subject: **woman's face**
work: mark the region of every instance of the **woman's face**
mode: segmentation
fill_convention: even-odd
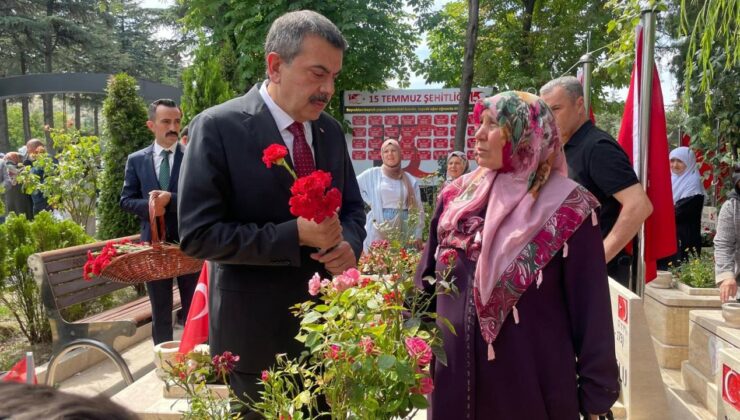
[[[453,180],[456,179],[462,175],[464,171],[464,163],[461,157],[453,156],[448,159],[447,166],[447,177]]]
[[[391,167],[395,167],[399,165],[401,161],[401,156],[399,148],[392,144],[388,144],[382,149],[381,156],[384,165]]]
[[[672,158],[671,160],[670,158],[670,165],[672,173],[676,175],[680,175],[683,174],[687,167],[681,160],[676,158]]]
[[[506,143],[505,137],[501,127],[492,119],[490,110],[486,109],[481,116],[481,123],[475,135],[477,158],[478,165],[493,170],[499,170],[503,165],[503,149]]]

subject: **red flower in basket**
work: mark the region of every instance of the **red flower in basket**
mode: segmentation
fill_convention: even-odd
[[[289,201],[291,214],[319,223],[325,219],[333,216],[341,205],[341,192],[335,187],[330,189],[332,177],[329,172],[318,170],[299,179],[284,159],[288,152],[286,147],[278,144],[273,144],[264,149],[262,159],[267,167],[271,168],[273,164],[281,166],[288,170],[295,180],[291,190],[292,195]]]
[[[123,239],[117,242],[109,242],[97,253],[87,252],[88,259],[83,267],[83,279],[89,281],[95,276],[99,276],[106,267],[111,263],[112,259],[120,255],[148,248],[148,246],[140,244],[132,244],[129,239]]]

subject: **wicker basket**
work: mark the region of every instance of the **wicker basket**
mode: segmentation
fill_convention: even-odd
[[[164,216],[155,217],[153,200],[149,201],[149,212],[151,231],[151,248],[115,257],[102,271],[100,275],[112,281],[131,284],[166,279],[188,274],[199,272],[203,264],[203,260],[193,258],[183,253],[178,246],[160,241],[157,225],[159,225],[161,231],[165,233],[165,225]]]

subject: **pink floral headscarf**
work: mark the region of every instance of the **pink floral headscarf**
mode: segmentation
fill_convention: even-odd
[[[525,92],[505,92],[484,100],[476,108],[478,118],[486,109],[502,129],[507,140],[503,150],[503,167],[496,171],[481,167],[455,181],[441,193],[443,200],[447,200],[438,225],[438,235],[441,247],[448,243],[447,238],[472,235],[471,220],[480,219],[479,215],[485,207],[485,217],[479,230],[479,246],[470,246],[474,250],[479,247],[474,284],[474,296],[482,333],[489,346],[489,360],[494,358],[492,343],[509,313],[522,294],[580,224],[599,202],[575,182],[567,178],[567,165],[552,112],[539,97]],[[560,212],[566,201],[571,212]],[[540,241],[544,234],[548,241]],[[476,255],[467,255],[474,260]]]

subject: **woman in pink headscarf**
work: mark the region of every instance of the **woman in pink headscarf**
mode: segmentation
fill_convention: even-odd
[[[476,118],[480,123],[476,136],[479,168],[443,188],[416,279],[418,287],[431,288],[425,277],[437,275],[453,263],[452,275],[460,295],[437,297],[436,310],[455,326],[456,335],[446,331],[443,341],[448,363],[436,361],[429,419],[577,419],[579,414],[598,415],[607,412],[618,397],[619,387],[604,252],[596,214],[597,200],[584,188],[568,178],[564,154],[552,113],[540,98],[523,92],[505,92],[485,100],[476,107]]]

